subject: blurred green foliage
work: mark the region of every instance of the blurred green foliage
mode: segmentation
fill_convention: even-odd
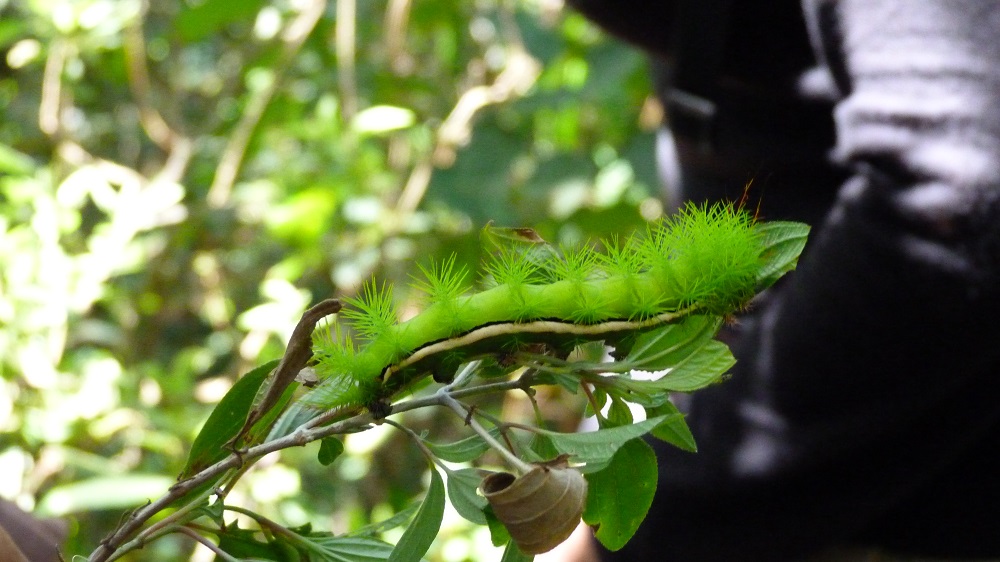
[[[87,553],[115,525],[123,507],[160,495],[180,470],[199,426],[237,375],[279,355],[296,321],[308,304],[332,295],[351,295],[371,276],[406,283],[414,262],[453,253],[471,267],[479,258],[478,230],[486,223],[535,227],[547,240],[568,245],[611,233],[626,233],[661,213],[655,195],[651,129],[656,120],[642,57],[551,0],[385,0],[374,2],[310,0],[0,0],[0,495],[43,514],[67,517],[76,523],[66,552]],[[420,489],[427,464],[411,446],[395,447],[391,456],[380,455],[367,435],[346,445],[355,454],[327,467],[315,462],[315,450],[289,452],[259,466],[238,491],[249,506],[295,525],[309,521],[334,530],[365,524],[406,507]],[[447,523],[458,538],[431,552],[439,560],[482,559],[466,527]],[[194,544],[181,539],[158,541],[142,559],[187,559]],[[400,290],[396,297],[413,306],[413,297]]]

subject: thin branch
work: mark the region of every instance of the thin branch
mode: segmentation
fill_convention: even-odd
[[[42,132],[59,141],[63,135],[62,112],[63,101],[62,84],[62,75],[71,50],[70,44],[62,38],[57,38],[50,45],[43,73],[43,78],[39,108],[39,127]]]
[[[227,562],[239,562],[238,558],[234,557],[223,550],[209,540],[193,530],[186,527],[179,527],[178,532],[185,534],[206,547],[215,553],[219,557]]]
[[[346,123],[354,116],[358,109],[356,65],[356,0],[338,0],[336,6],[335,41],[335,48],[337,64],[337,77],[340,94],[342,118]]]
[[[390,65],[393,71],[398,74],[407,74],[412,70],[413,62],[412,57],[405,48],[405,42],[409,19],[410,9],[412,4],[411,0],[389,0],[386,10],[386,14],[384,22],[385,36],[385,48]]]
[[[207,195],[207,202],[211,208],[221,208],[228,204],[232,189],[244,160],[249,143],[267,108],[273,98],[283,84],[283,80],[294,59],[326,9],[327,0],[312,0],[289,25],[282,34],[283,50],[274,68],[274,76],[268,85],[251,97],[247,107],[233,131],[220,159],[214,178]]]
[[[478,112],[489,105],[502,103],[526,93],[534,83],[541,71],[541,64],[524,49],[514,46],[508,52],[509,62],[492,84],[475,86],[463,92],[449,114],[436,131],[436,143],[431,157],[415,166],[396,203],[397,224],[404,224],[420,204],[428,189],[434,165],[449,167],[455,162],[458,149],[466,144],[471,136],[473,120]]]
[[[137,510],[121,525],[101,542],[89,558],[89,562],[101,562],[112,560],[141,545],[148,537],[143,533],[136,534],[145,522],[183,497],[192,490],[210,481],[221,481],[228,470],[236,469],[244,463],[251,462],[273,452],[310,443],[334,435],[353,432],[371,425],[376,420],[370,412],[359,413],[359,408],[333,408],[314,418],[286,436],[250,448],[238,454],[234,453],[187,479],[177,483],[161,498]],[[454,397],[479,395],[523,388],[526,383],[523,377],[517,380],[493,383],[457,390],[452,393]],[[430,406],[443,405],[440,396],[435,394],[427,397],[403,401],[393,406],[393,414]],[[137,539],[129,540],[135,534]],[[352,416],[344,419],[345,415]]]
[[[433,454],[420,437],[412,430],[392,420],[384,419],[383,422],[401,431],[409,437],[413,441],[428,460],[447,472],[451,472],[450,471],[437,456]]]
[[[146,63],[147,58],[146,43],[143,31],[143,21],[148,8],[148,0],[144,0],[133,24],[125,27],[123,48],[125,57],[127,82],[139,112],[140,123],[148,136],[167,156],[162,169],[156,175],[156,179],[174,182],[179,182],[183,177],[193,154],[192,141],[179,133],[168,124],[154,105],[152,99],[152,85]]]
[[[502,444],[498,441],[476,420],[474,416],[470,416],[470,410],[447,393],[438,393],[435,395],[438,399],[440,404],[451,409],[460,417],[466,421],[470,428],[474,431],[495,450],[504,457],[507,462],[521,473],[527,473],[533,468],[530,464],[526,463],[512,453]]]
[[[178,136],[163,118],[154,106],[151,100],[152,87],[146,63],[147,54],[142,24],[148,8],[148,0],[142,2],[140,12],[135,18],[133,23],[125,28],[123,45],[126,65],[126,73],[129,88],[139,110],[140,122],[150,139],[168,154],[173,148],[174,138]]]
[[[440,390],[440,392],[446,392],[450,393],[467,385],[478,370],[482,363],[479,359],[465,364],[455,376],[451,382]]]

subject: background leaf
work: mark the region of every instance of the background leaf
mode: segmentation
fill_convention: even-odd
[[[36,509],[41,516],[57,516],[94,510],[106,510],[137,506],[148,502],[162,495],[175,482],[168,477],[135,473],[106,476],[100,476],[54,487],[45,494]]]

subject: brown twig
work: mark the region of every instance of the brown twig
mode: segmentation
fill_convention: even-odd
[[[89,558],[89,562],[103,562],[116,559],[125,553],[144,544],[150,539],[149,530],[139,531],[148,520],[173,504],[191,491],[208,482],[219,479],[225,472],[239,467],[244,460],[251,461],[280,450],[310,443],[330,436],[354,431],[371,425],[375,421],[371,412],[360,413],[360,408],[335,408],[322,413],[288,435],[248,449],[240,455],[233,454],[187,479],[177,483],[162,497],[133,512],[129,518],[102,541]],[[487,394],[522,388],[525,382],[519,379],[457,390],[452,393],[454,397]],[[441,397],[437,394],[427,397],[405,401],[394,405],[393,413],[397,414],[416,409],[441,405]]]
[[[265,395],[253,408],[240,432],[228,444],[237,446],[252,426],[277,404],[284,392],[302,369],[306,367],[312,356],[312,335],[318,322],[324,318],[341,310],[342,304],[338,299],[327,299],[308,309],[303,315],[292,332],[284,354],[274,372]]]

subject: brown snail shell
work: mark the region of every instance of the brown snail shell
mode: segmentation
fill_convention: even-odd
[[[506,527],[512,538],[523,553],[531,555],[547,552],[567,539],[580,522],[587,495],[587,481],[577,469],[567,468],[564,460],[558,463],[536,464],[530,471],[519,477],[503,472],[491,474],[482,480],[481,489],[497,517]]]

